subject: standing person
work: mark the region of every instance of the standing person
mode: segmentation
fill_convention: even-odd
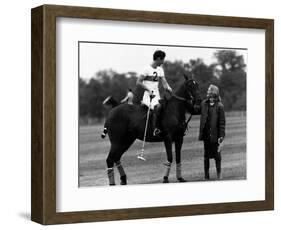
[[[213,158],[216,164],[217,178],[221,180],[221,147],[225,137],[225,116],[224,107],[221,101],[220,95],[219,94],[219,90],[217,86],[211,84],[208,89],[207,94],[207,99],[203,100],[201,104],[201,110],[200,127],[199,140],[204,141],[204,171],[206,180],[210,179],[209,174],[209,160]]]
[[[140,85],[145,91],[143,96],[142,103],[146,105],[152,109],[153,111],[153,118],[152,122],[153,126],[153,135],[155,136],[159,135],[161,131],[160,130],[159,125],[157,121],[161,111],[161,105],[159,102],[160,98],[159,87],[159,82],[161,82],[163,86],[164,89],[169,91],[172,92],[172,90],[168,83],[167,83],[162,66],[166,55],[165,52],[161,51],[162,50],[158,50],[154,52],[153,56],[153,60],[151,64],[147,67],[138,79],[137,81],[137,85]],[[150,104],[150,96],[152,96],[153,94],[153,97]]]
[[[133,104],[133,100],[134,96],[132,91],[131,88],[129,88],[127,94],[125,98],[121,100],[121,103],[123,103],[127,102],[127,104],[131,104],[132,105]]]

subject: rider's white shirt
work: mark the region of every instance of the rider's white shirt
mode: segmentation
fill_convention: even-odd
[[[152,109],[159,103],[160,96],[159,89],[159,79],[164,77],[164,71],[162,67],[152,68],[154,67],[148,66],[144,71],[142,75],[144,76],[143,84],[151,91],[153,91],[153,95],[155,95],[150,104],[150,97],[148,91],[145,91],[143,96],[142,103],[148,106]]]

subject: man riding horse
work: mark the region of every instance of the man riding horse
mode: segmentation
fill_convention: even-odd
[[[161,82],[165,90],[172,92],[172,90],[166,80],[162,66],[166,55],[164,51],[158,50],[153,53],[153,62],[144,70],[143,74],[139,77],[137,81],[137,85],[141,86],[145,91],[143,96],[142,103],[149,107],[153,112],[152,124],[153,126],[153,135],[155,136],[159,135],[161,131],[160,132],[159,122],[157,122],[159,116],[161,111],[161,105],[159,102],[160,98],[159,87],[159,82]]]
[[[121,163],[121,157],[128,149],[132,145],[136,139],[151,142],[164,142],[166,151],[167,161],[164,165],[165,171],[163,179],[163,183],[169,183],[168,178],[173,160],[172,145],[175,144],[176,166],[176,177],[179,182],[186,182],[182,176],[181,171],[181,150],[187,121],[185,116],[186,112],[192,113],[194,109],[195,105],[200,105],[201,100],[198,85],[194,79],[184,76],[178,88],[173,93],[164,76],[164,72],[161,66],[164,63],[165,53],[159,50],[154,53],[153,57],[153,61],[146,72],[138,79],[138,83],[146,90],[143,97],[143,103],[150,106],[154,109],[152,122],[149,121],[146,138],[144,138],[147,116],[147,108],[143,106],[135,105],[122,104],[112,108],[105,122],[104,127],[103,138],[108,134],[111,146],[106,160],[107,166],[107,172],[110,185],[115,185],[114,164],[119,172],[121,185],[127,184],[127,177],[124,169]],[[159,114],[160,109],[159,100],[160,98],[158,86],[159,81],[161,81],[165,89],[171,92],[171,97],[165,101],[165,107],[161,112],[161,116],[157,123],[160,127],[156,127],[156,120]],[[162,127],[160,135],[156,128]],[[156,96],[150,100],[152,94]]]

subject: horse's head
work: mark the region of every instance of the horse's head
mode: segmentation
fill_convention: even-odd
[[[194,108],[195,105],[200,105],[201,101],[200,91],[199,90],[199,86],[197,82],[192,78],[187,76],[188,75],[184,75],[185,78],[185,82],[183,83],[184,95],[184,96],[187,101],[190,108]]]

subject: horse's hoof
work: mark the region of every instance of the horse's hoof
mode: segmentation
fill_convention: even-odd
[[[122,176],[120,178],[120,185],[127,185],[127,180],[126,175]]]
[[[181,178],[177,178],[178,182],[187,182],[184,178],[180,177]]]
[[[163,179],[163,183],[169,183],[168,177],[164,177]]]

